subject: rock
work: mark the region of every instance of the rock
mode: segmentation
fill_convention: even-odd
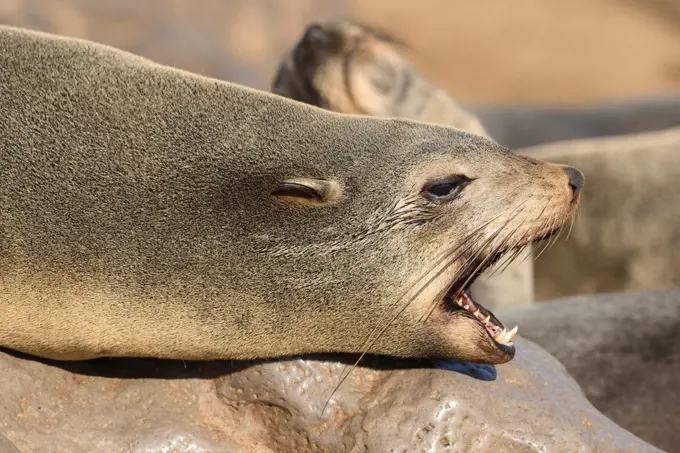
[[[260,453],[351,452],[533,452],[660,452],[610,421],[585,400],[577,384],[552,356],[527,340],[517,339],[517,356],[512,362],[496,367],[443,362],[434,368],[425,363],[382,358],[369,358],[370,367],[357,367],[334,395],[322,416],[323,407],[350,358],[342,357],[343,363],[325,358],[254,362],[187,362],[134,359],[116,359],[75,362],[36,361],[18,354],[0,353],[0,453],[9,452],[179,452],[256,452]]]
[[[568,298],[523,309],[508,311],[498,315],[507,325],[519,324],[522,335],[537,343],[555,355],[582,387],[587,398],[605,415],[643,439],[671,452],[680,452],[680,432],[677,428],[680,417],[680,290],[598,295]]]

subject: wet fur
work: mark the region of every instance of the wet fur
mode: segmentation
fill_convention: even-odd
[[[515,155],[489,140],[451,128],[407,121],[340,115],[276,96],[169,68],[106,46],[7,27],[0,27],[0,118],[0,334],[0,345],[44,357],[69,360],[106,356],[145,356],[190,359],[269,357],[314,352],[368,352],[406,357],[446,357],[497,364],[510,359],[468,315],[438,306],[424,319],[434,299],[466,261],[460,260],[431,264],[474,230],[483,238],[494,235],[507,242],[544,235],[555,217],[566,223],[573,209],[568,179],[562,167]],[[330,181],[342,190],[328,203],[299,204],[272,195],[284,180]],[[432,179],[461,173],[475,179],[454,202],[437,207],[420,196],[421,187]],[[366,347],[366,340],[387,322],[404,301],[409,301],[377,341]],[[424,287],[419,277],[438,272],[442,275]]]

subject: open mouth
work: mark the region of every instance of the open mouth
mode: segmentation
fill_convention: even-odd
[[[512,341],[518,330],[517,326],[509,330],[507,330],[500,320],[489,310],[482,306],[479,302],[475,300],[469,288],[479,276],[501,258],[505,253],[500,253],[493,260],[489,260],[487,264],[482,266],[474,265],[470,267],[475,270],[460,278],[451,285],[444,298],[444,303],[446,308],[453,311],[464,310],[468,312],[474,319],[482,325],[493,340],[500,347],[509,352],[515,349]]]
[[[454,294],[450,290],[447,294],[445,298],[449,304],[453,305],[452,309],[462,309],[467,311],[473,315],[477,321],[484,326],[486,330],[496,343],[503,345],[512,346],[513,344],[512,340],[518,331],[518,325],[508,331],[493,313],[474,300],[471,293],[468,285],[465,289]]]

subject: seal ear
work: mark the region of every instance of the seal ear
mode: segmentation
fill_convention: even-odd
[[[272,195],[282,201],[297,202],[308,204],[327,204],[336,201],[340,198],[342,190],[338,182],[333,180],[306,178],[297,178],[293,179],[288,179],[277,184],[277,187],[272,191]]]

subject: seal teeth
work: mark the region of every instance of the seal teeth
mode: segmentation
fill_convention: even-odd
[[[512,344],[512,339],[516,334],[519,328],[515,326],[512,330],[508,331],[503,327],[495,325],[491,320],[491,315],[489,314],[485,315],[475,304],[467,293],[463,292],[454,295],[450,295],[449,297],[453,302],[473,315],[487,330],[497,343],[504,344]]]
[[[518,326],[516,326],[506,334],[505,341],[506,343],[510,343],[512,339],[516,334],[518,331]]]
[[[496,342],[503,344],[512,344],[512,340],[516,334],[518,330],[518,326],[515,326],[512,330],[508,331],[504,328],[498,333],[493,337]]]

